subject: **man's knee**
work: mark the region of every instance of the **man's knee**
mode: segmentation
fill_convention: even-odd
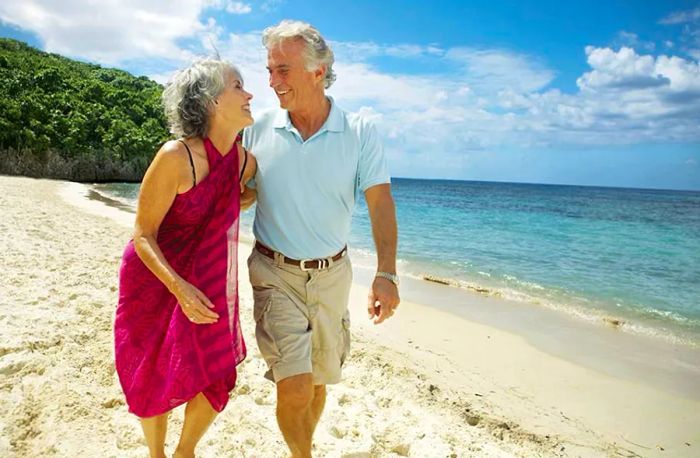
[[[316,388],[313,384],[313,378],[311,373],[301,374],[286,378],[277,383],[277,398],[278,406],[296,409],[302,409],[310,406],[314,398],[316,392]]]

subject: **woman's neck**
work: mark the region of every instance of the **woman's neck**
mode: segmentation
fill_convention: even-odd
[[[243,126],[230,126],[230,125],[225,128],[221,128],[213,125],[209,130],[207,136],[210,140],[215,148],[219,151],[220,154],[225,155],[231,151],[238,133],[243,129]]]

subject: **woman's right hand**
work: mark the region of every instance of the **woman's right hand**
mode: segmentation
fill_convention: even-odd
[[[215,323],[220,316],[212,310],[215,306],[203,292],[185,280],[177,280],[171,292],[175,295],[182,310],[186,317],[192,322],[196,324],[210,324]]]

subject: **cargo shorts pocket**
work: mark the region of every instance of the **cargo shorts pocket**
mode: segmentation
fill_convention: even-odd
[[[350,352],[351,340],[350,321],[349,314],[346,310],[346,312],[342,319],[341,340],[340,363],[341,367],[342,367]]]
[[[259,349],[264,360],[270,365],[274,364],[280,357],[280,353],[270,326],[268,315],[273,303],[274,297],[274,288],[254,287],[254,302],[253,313],[256,326],[255,334]]]

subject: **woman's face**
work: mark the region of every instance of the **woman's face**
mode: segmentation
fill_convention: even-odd
[[[226,124],[244,127],[251,125],[253,122],[250,105],[250,101],[253,96],[244,90],[242,82],[237,74],[232,71],[228,71],[225,76],[225,86],[223,91],[217,98],[217,104],[215,105],[216,115]]]

